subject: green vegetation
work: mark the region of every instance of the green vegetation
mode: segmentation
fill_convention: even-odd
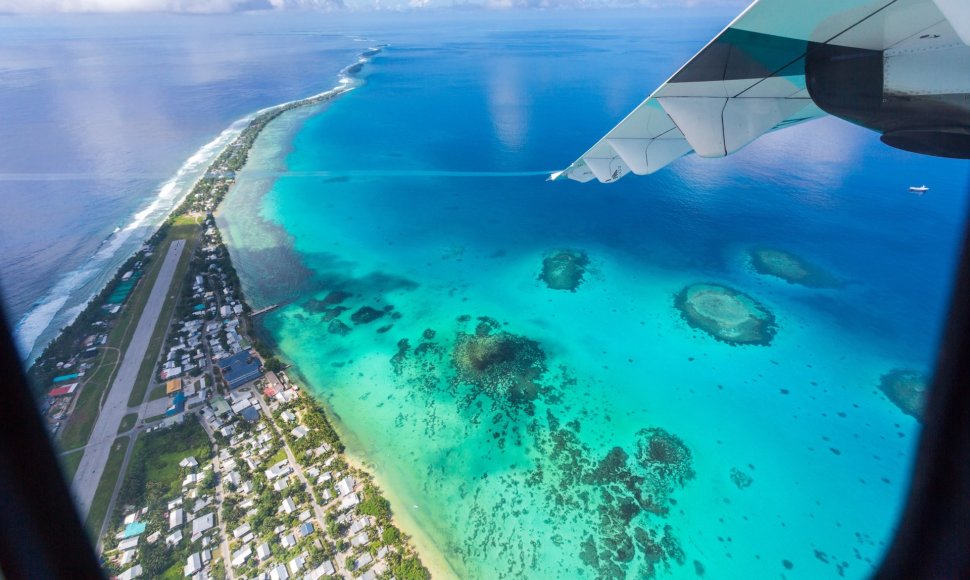
[[[123,436],[117,438],[113,444],[104,470],[88,513],[86,524],[89,532],[96,538],[100,532],[113,493],[120,473],[129,442],[129,437]]]
[[[116,369],[120,361],[120,352],[116,349],[112,348],[103,350],[99,360],[97,370],[87,378],[80,388],[73,411],[65,423],[60,435],[60,446],[64,449],[75,449],[86,444],[100,410],[101,399],[114,375]]]
[[[284,363],[276,356],[272,356],[265,360],[264,364],[264,368],[268,371],[275,373],[282,371],[285,367]]]
[[[409,553],[391,552],[388,556],[389,569],[392,575],[399,580],[428,580],[431,576],[429,571],[423,565],[417,555]]]
[[[149,401],[157,400],[166,397],[166,385],[162,384],[157,386],[153,388],[149,396]]]
[[[139,506],[159,504],[164,497],[177,493],[181,488],[181,476],[179,462],[189,456],[194,456],[201,463],[212,455],[209,439],[200,424],[190,416],[181,423],[166,429],[143,435],[137,441],[130,461],[125,480],[118,497],[118,504]]]
[[[129,413],[123,417],[118,432],[120,434],[128,431],[132,429],[137,421],[138,415],[137,413]]]
[[[296,408],[300,416],[300,423],[309,429],[307,435],[299,439],[294,439],[287,430],[283,432],[292,450],[296,456],[302,456],[306,451],[319,447],[322,443],[326,443],[338,453],[343,453],[344,447],[338,434],[322,410],[310,396],[299,397]]]
[[[389,522],[391,515],[391,511],[389,502],[381,496],[378,490],[371,483],[365,484],[363,493],[364,497],[358,507],[358,512],[365,515],[374,516],[380,523]]]

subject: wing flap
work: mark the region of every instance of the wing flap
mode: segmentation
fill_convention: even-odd
[[[721,157],[736,152],[763,134],[826,115],[812,101],[806,89],[805,59],[810,43],[838,42],[845,45],[883,50],[939,23],[948,9],[956,19],[970,13],[962,0],[756,0],[733,22],[576,162],[550,178],[569,178],[581,181],[613,182],[629,172],[646,175],[692,151],[703,157]]]

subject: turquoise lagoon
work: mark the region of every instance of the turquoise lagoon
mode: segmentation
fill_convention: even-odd
[[[880,560],[901,510],[920,426],[878,392],[880,377],[897,367],[929,372],[941,328],[965,203],[966,165],[888,150],[871,134],[830,118],[771,135],[728,160],[683,159],[657,175],[607,185],[558,183],[512,173],[562,168],[717,31],[721,20],[669,19],[637,13],[595,17],[568,15],[514,20],[495,14],[445,20],[405,34],[388,26],[368,34],[392,45],[362,71],[361,86],[328,105],[289,113],[266,129],[218,216],[248,296],[255,307],[280,303],[261,323],[264,338],[275,343],[337,420],[351,453],[375,472],[405,530],[414,535],[434,571],[443,576],[495,578],[649,577],[786,578],[866,577]],[[773,313],[777,332],[768,346],[732,346],[688,325],[674,305],[676,293],[693,283],[718,283],[748,294]],[[747,253],[755,247],[777,247],[818,265],[845,282],[840,288],[809,288],[755,273]],[[539,277],[544,257],[563,249],[585,252],[590,262],[576,291],[550,289]],[[933,189],[924,198],[907,194],[907,186],[927,182]]]

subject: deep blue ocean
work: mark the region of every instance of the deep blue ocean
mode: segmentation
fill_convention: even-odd
[[[234,121],[264,106],[325,90],[364,46],[390,44],[361,73],[358,87],[326,106],[295,110],[269,125],[217,217],[253,306],[282,304],[259,322],[264,339],[275,344],[335,419],[352,457],[369,466],[390,499],[398,522],[414,538],[429,566],[441,577],[633,577],[786,578],[867,577],[878,563],[902,506],[919,427],[877,388],[893,369],[930,373],[944,316],[967,200],[968,164],[889,150],[874,134],[830,117],[766,136],[728,159],[684,158],[651,177],[629,176],[612,185],[546,182],[541,172],[562,169],[589,147],[718,32],[734,14],[641,11],[496,13],[480,11],[354,17],[164,19],[118,32],[115,19],[62,23],[58,29],[0,20],[14,32],[0,41],[5,63],[0,80],[24,127],[38,122],[34,154],[3,139],[0,174],[78,172],[97,179],[1,180],[0,279],[16,318],[45,300],[52,281],[83,268],[105,237],[158,197],[159,187]],[[674,297],[696,283],[724,285],[749,296],[773,314],[777,331],[768,345],[729,345],[686,323]],[[836,288],[809,288],[756,272],[749,253],[757,247],[782,250],[844,282]],[[544,259],[561,250],[585,252],[589,266],[576,292],[551,289],[540,280]],[[492,335],[513,353],[493,382],[463,367],[469,339]],[[121,244],[111,260],[97,261],[78,298],[91,292],[127,252]],[[377,322],[355,322],[350,316],[365,305],[385,314]],[[346,292],[345,313],[325,308],[334,291]],[[62,47],[46,60],[32,46]],[[50,150],[70,149],[64,169]],[[35,106],[47,92],[60,109]],[[922,197],[906,190],[925,183],[932,189]],[[109,73],[80,65],[110,61]],[[70,86],[97,87],[74,95]]]

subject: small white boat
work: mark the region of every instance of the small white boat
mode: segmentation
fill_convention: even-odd
[[[913,186],[909,187],[909,191],[912,193],[916,193],[917,195],[921,195],[928,191],[929,189],[927,186],[923,185],[921,186]]]

